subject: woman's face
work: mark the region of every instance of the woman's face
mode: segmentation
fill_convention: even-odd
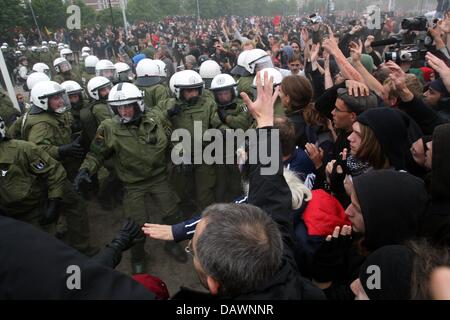
[[[348,138],[350,145],[351,153],[353,156],[356,155],[359,150],[361,146],[362,136],[361,131],[361,127],[359,123],[360,122],[355,122],[352,127],[353,131]]]

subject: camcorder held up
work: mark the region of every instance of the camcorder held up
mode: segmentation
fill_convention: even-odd
[[[391,60],[399,64],[403,62],[410,62],[413,64],[418,63],[425,59],[426,52],[432,47],[433,39],[427,30],[430,28],[435,28],[437,24],[437,20],[435,20],[431,23],[425,16],[420,16],[418,17],[408,18],[403,20],[401,24],[403,31],[389,39],[379,41],[372,43],[372,47],[388,45],[395,45],[391,50],[385,53],[385,61],[389,61]]]

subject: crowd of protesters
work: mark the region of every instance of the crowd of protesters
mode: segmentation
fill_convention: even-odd
[[[199,21],[191,17],[169,17],[160,22],[139,22],[127,28],[86,28],[73,33],[60,29],[40,43],[35,32],[21,33],[13,43],[2,45],[2,51],[20,63],[16,72],[30,90],[29,101],[21,95],[21,112],[6,108],[7,96],[0,106],[0,213],[0,272],[9,286],[0,285],[0,298],[83,298],[168,298],[168,294],[154,288],[161,281],[146,274],[144,238],[166,240],[166,252],[182,264],[189,253],[205,293],[182,288],[172,299],[369,299],[373,300],[450,299],[450,57],[450,13],[427,23],[426,27],[405,29],[404,18],[412,18],[396,13],[383,15],[381,28],[370,28],[367,17],[340,14],[323,18],[317,14],[303,17],[228,17]],[[241,155],[262,147],[270,149],[270,139],[262,133],[279,136],[281,166],[275,175],[262,175],[265,165],[259,157],[255,163],[175,166],[165,155],[171,150],[166,133],[181,128],[192,130],[193,120],[203,120],[203,128],[255,130],[258,141],[238,149]],[[117,197],[129,221],[110,244],[98,252],[89,246],[89,231],[81,204],[105,197]],[[49,201],[32,203],[28,210],[16,210],[31,195],[19,187],[28,184],[7,180],[16,172],[32,176],[30,184],[45,183],[39,195]],[[78,293],[66,290],[65,275],[51,270],[75,264],[85,270],[86,286]],[[46,79],[30,82],[35,64],[48,52],[55,54]],[[120,262],[121,252],[131,248],[133,272],[143,277],[133,279],[112,269]],[[165,214],[164,224],[154,224],[143,211],[147,200],[158,206]],[[85,188],[94,182],[101,167],[110,174],[100,186]],[[67,93],[70,103],[51,104],[53,98]],[[165,66],[158,74],[151,73],[158,60]],[[97,65],[87,65],[90,56],[97,56]],[[154,286],[148,291],[134,280]],[[177,243],[189,240],[185,252]],[[47,46],[48,42],[63,43],[59,48]],[[122,72],[115,62],[129,65]],[[397,38],[389,45],[377,41]],[[148,192],[156,202],[143,197]],[[423,19],[412,19],[417,26]]]

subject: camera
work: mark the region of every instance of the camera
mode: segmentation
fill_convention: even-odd
[[[416,61],[420,59],[420,51],[415,49],[409,50],[403,50],[399,49],[394,51],[388,52],[386,52],[384,57],[386,62],[390,61],[394,61],[396,64],[400,64],[403,62],[411,62]]]
[[[420,16],[418,17],[408,18],[403,20],[401,24],[402,29],[410,31],[427,31],[429,27],[428,19],[424,16]]]
[[[312,24],[316,24],[324,22],[323,21],[322,17],[315,13],[309,16],[309,20]]]

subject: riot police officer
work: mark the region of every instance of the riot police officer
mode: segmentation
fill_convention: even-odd
[[[178,207],[178,199],[169,186],[167,174],[166,156],[169,145],[168,128],[170,124],[158,109],[146,109],[141,92],[135,85],[128,83],[120,83],[112,88],[109,94],[108,103],[115,115],[112,119],[105,120],[100,124],[95,138],[75,181],[76,189],[82,188],[83,184],[90,181],[90,177],[96,173],[103,164],[106,159],[112,159],[115,171],[125,187],[125,194],[123,204],[126,216],[142,226],[148,221],[145,202],[146,195],[151,195],[165,216],[164,221],[177,221],[181,220]],[[139,243],[131,249],[131,256],[133,273],[142,273],[145,268],[144,234],[142,232]],[[186,255],[180,246],[171,245],[169,250],[179,261],[186,261]]]

